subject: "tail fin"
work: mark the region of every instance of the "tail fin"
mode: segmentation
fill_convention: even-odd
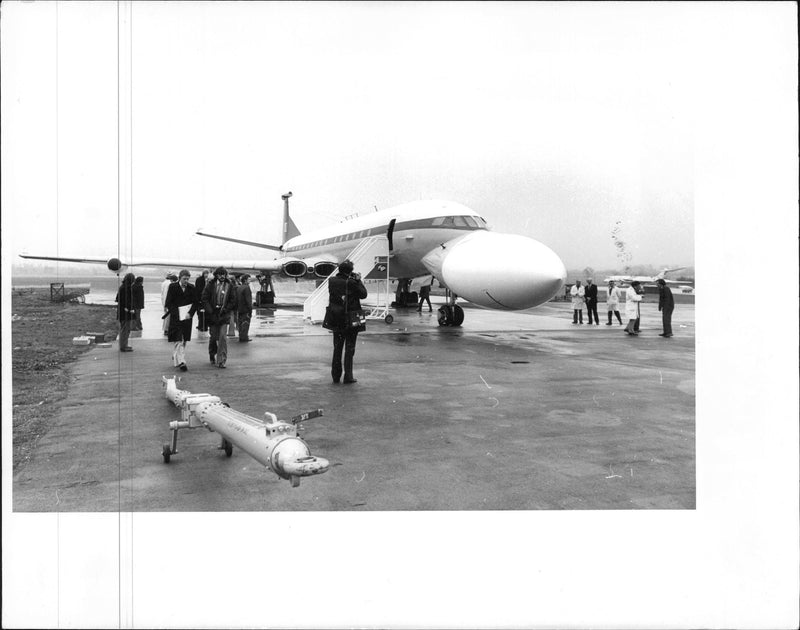
[[[685,269],[685,267],[681,267],[677,268],[669,269],[665,268],[661,272],[655,277],[659,279],[664,279],[665,275],[668,273]]]
[[[293,194],[289,192],[281,196],[284,202],[283,225],[283,237],[282,244],[284,244],[290,239],[300,235],[300,232],[289,215],[289,199]]]

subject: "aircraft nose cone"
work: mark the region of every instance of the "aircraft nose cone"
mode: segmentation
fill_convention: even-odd
[[[560,291],[566,279],[566,270],[562,261],[550,248],[531,238],[515,235],[479,232],[454,245],[443,261],[442,274],[446,283],[457,295],[482,306],[515,310],[533,307],[548,301]]]
[[[541,243],[536,242],[537,247],[530,255],[529,262],[534,266],[528,271],[527,279],[519,279],[520,283],[527,282],[530,287],[530,299],[537,305],[547,302],[562,290],[567,274],[566,269],[559,256],[549,248]]]

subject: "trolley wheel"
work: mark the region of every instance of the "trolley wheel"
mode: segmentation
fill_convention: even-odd
[[[226,440],[225,439],[223,445],[225,453],[227,457],[231,457],[233,449],[232,443]]]
[[[169,463],[170,461],[171,452],[171,448],[169,444],[164,444],[162,448],[162,454],[164,463]]]
[[[464,313],[462,308],[458,305],[454,305],[452,308],[452,315],[451,326],[461,326],[464,320]]]
[[[387,324],[391,324],[394,320],[393,316],[391,314],[387,314],[384,319],[385,323]]]

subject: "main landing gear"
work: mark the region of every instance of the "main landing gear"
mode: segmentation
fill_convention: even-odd
[[[438,308],[438,322],[439,326],[452,326],[456,327],[461,326],[464,320],[464,314],[463,310],[456,302],[457,296],[448,289],[446,295],[448,303]]]

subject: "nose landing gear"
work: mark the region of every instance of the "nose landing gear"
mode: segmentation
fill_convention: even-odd
[[[452,326],[456,327],[461,326],[464,320],[464,313],[462,308],[456,304],[457,296],[448,289],[446,291],[447,303],[438,309],[438,320],[439,326]]]

